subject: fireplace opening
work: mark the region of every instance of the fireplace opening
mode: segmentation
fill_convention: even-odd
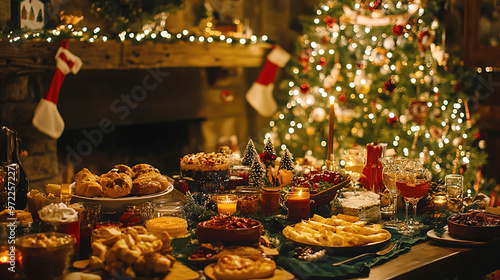
[[[159,169],[161,173],[170,176],[179,173],[179,160],[184,154],[199,150],[202,144],[200,130],[201,119],[189,120],[121,126],[117,126],[110,132],[104,131],[96,127],[66,130],[57,142],[59,172],[63,183],[71,183],[74,178],[74,174],[85,167],[95,174],[104,174],[118,164],[125,164],[131,166],[140,163],[150,164]]]

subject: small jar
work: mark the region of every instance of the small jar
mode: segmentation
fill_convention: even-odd
[[[124,227],[135,226],[141,224],[142,220],[140,213],[140,209],[136,206],[126,206],[124,212],[119,220],[123,225]]]
[[[238,208],[242,215],[243,214],[257,214],[258,212],[260,197],[260,193],[258,189],[244,186],[246,187],[237,187],[236,193],[238,197]]]
[[[261,191],[261,210],[262,214],[267,215],[277,215],[279,212],[280,188],[263,188]]]
[[[169,216],[167,217],[174,217],[185,218],[184,207],[184,203],[181,201],[159,201],[154,204],[153,209],[153,218]]]

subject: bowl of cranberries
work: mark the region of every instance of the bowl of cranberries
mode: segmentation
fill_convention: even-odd
[[[312,207],[319,206],[328,203],[334,199],[337,193],[337,191],[345,187],[349,184],[350,180],[350,176],[342,172],[334,171],[327,171],[329,170],[321,171],[313,170],[303,174],[302,177],[296,177],[292,182],[292,187],[300,187],[309,189],[311,199]]]
[[[476,210],[472,210],[466,213],[460,213],[449,217],[447,221],[449,234],[454,237],[467,240],[480,241],[486,241],[500,237],[500,216],[487,213],[483,211]]]

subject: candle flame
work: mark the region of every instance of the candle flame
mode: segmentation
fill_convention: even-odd
[[[7,263],[9,259],[8,256],[4,256],[0,257],[0,263]]]
[[[299,190],[298,196],[301,197],[302,195],[302,190]]]
[[[333,104],[335,100],[335,97],[334,96],[330,96],[330,104]]]

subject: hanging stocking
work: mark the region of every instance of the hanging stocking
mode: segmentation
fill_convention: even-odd
[[[277,104],[273,96],[274,81],[278,68],[285,66],[290,58],[290,54],[275,44],[272,51],[268,54],[266,63],[257,80],[250,88],[246,94],[246,98],[250,105],[262,116],[269,117],[277,110]]]
[[[68,40],[63,40],[55,56],[56,62],[56,69],[47,93],[45,97],[41,99],[35,110],[34,116],[32,122],[35,127],[42,132],[56,139],[60,137],[64,129],[64,122],[58,111],[57,107],[58,95],[66,74],[71,73],[76,74],[80,69],[82,65],[82,60],[67,50]]]

